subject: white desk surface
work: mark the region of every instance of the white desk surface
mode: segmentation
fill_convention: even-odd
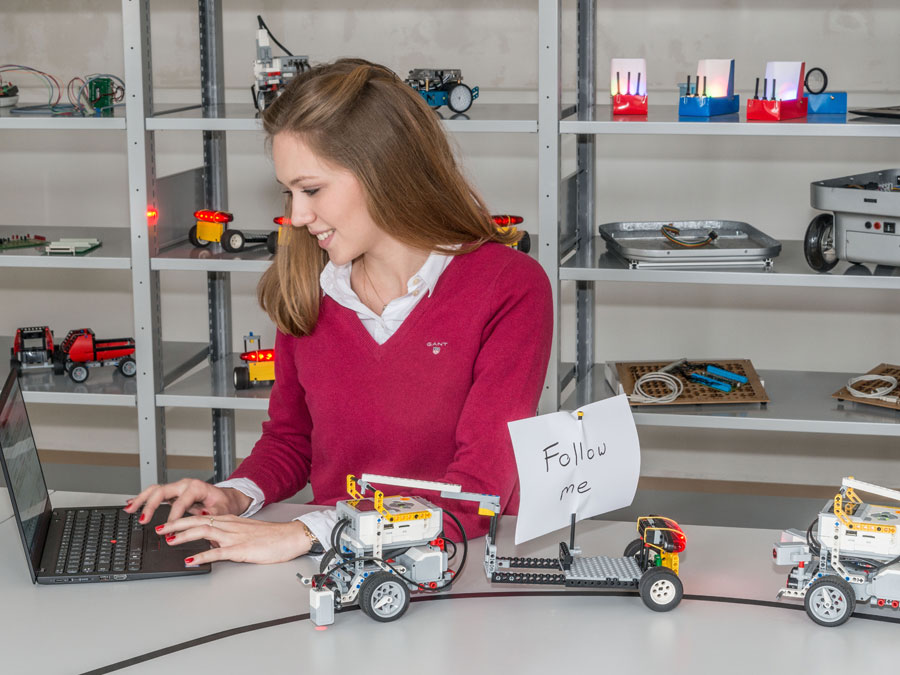
[[[813,623],[794,601],[770,605],[788,570],[772,564],[771,551],[779,532],[766,530],[683,526],[689,541],[680,566],[686,597],[676,609],[667,613],[650,612],[636,595],[566,592],[559,587],[491,585],[482,568],[483,540],[471,541],[466,568],[448,599],[413,602],[404,618],[380,625],[354,609],[337,614],[335,625],[319,631],[304,617],[308,612],[307,590],[294,576],[299,571],[309,575],[316,567],[308,558],[271,566],[216,563],[210,575],[119,583],[32,586],[16,528],[4,489],[0,499],[0,633],[3,649],[0,672],[14,674],[86,673],[213,673],[219,674],[340,673],[548,673],[606,671],[616,673],[801,673],[896,669],[900,611],[861,609],[880,621],[855,616],[844,626],[826,629]],[[587,521],[579,524],[577,541],[587,555],[618,555],[635,536],[634,523]],[[564,532],[513,547],[514,518],[504,518],[499,529],[500,555],[555,556]],[[57,493],[51,496],[54,506],[123,504],[124,496]],[[270,520],[287,520],[310,507],[277,503],[259,514]],[[807,523],[788,523],[784,526],[804,527]]]

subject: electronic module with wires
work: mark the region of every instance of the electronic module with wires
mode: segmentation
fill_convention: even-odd
[[[263,112],[281,93],[283,89],[292,78],[310,68],[308,57],[293,54],[276,39],[266,25],[262,17],[257,15],[259,27],[256,40],[257,48],[257,56],[254,66],[254,72],[255,84],[251,88],[254,104],[259,112]],[[287,56],[273,56],[270,40],[284,52]]]
[[[330,545],[321,562],[319,574],[308,577],[298,576],[304,585],[310,585],[310,619],[317,626],[333,624],[335,610],[358,599],[361,610],[376,621],[387,622],[400,618],[409,606],[411,592],[438,592],[448,589],[465,565],[468,544],[463,526],[455,516],[419,496],[388,496],[372,487],[372,483],[439,492],[442,498],[477,502],[479,515],[494,516],[499,513],[499,496],[462,492],[461,486],[445,483],[363,474],[358,484],[354,476],[347,476],[347,490],[351,499],[337,502],[337,523],[332,533]],[[461,551],[457,551],[457,543],[445,536],[443,518],[445,512],[456,524],[461,536]],[[448,567],[458,554],[459,558],[455,570]],[[364,497],[369,488],[375,492],[373,497]]]
[[[831,627],[845,623],[853,613],[858,602],[867,603],[872,607],[900,609],[900,505],[900,492],[847,477],[835,497],[827,502],[805,532],[794,529],[785,530],[773,550],[773,558],[776,565],[792,565],[785,588],[778,591],[776,598],[802,599],[808,616],[818,624]],[[857,491],[880,496],[895,503],[886,506],[863,503]]]
[[[97,117],[112,116],[116,107],[124,106],[125,86],[123,79],[111,74],[103,73],[72,77],[67,83],[64,89],[69,103],[62,103],[63,89],[58,79],[52,75],[30,66],[15,64],[1,64],[0,69],[0,106],[12,106],[10,114],[23,115],[77,116],[82,117],[92,116]],[[47,87],[48,96],[47,103],[23,106],[17,105],[19,89],[8,82],[3,82],[3,77],[10,73],[28,74],[35,77]]]

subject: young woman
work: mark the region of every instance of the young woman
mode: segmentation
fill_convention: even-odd
[[[506,422],[535,415],[548,364],[552,331],[551,285],[535,260],[509,247],[516,236],[497,231],[484,204],[461,174],[438,119],[421,98],[389,69],[362,60],[348,59],[315,68],[297,77],[263,115],[278,181],[284,188],[292,227],[283,232],[278,254],[258,285],[259,302],[276,324],[276,378],[261,438],[229,480],[214,486],[193,479],[149,487],[128,504],[129,513],[141,509],[146,522],[162,501],[173,503],[169,521],[160,531],[172,545],[205,537],[215,547],[187,561],[194,565],[224,559],[253,562],[278,562],[318,549],[317,541],[327,542],[334,519],[319,512],[287,524],[246,519],[265,504],[288,498],[311,482],[315,504],[331,505],[346,497],[346,474],[372,473],[461,484],[465,491],[499,494],[504,512],[515,513],[518,505],[517,471]],[[470,537],[484,534],[488,524],[473,505],[426,496],[458,515]]]

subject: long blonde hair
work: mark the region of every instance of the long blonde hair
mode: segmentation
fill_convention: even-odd
[[[277,133],[297,134],[321,160],[350,171],[362,185],[369,213],[377,226],[395,239],[417,250],[468,253],[489,240],[511,245],[522,235],[497,230],[483,201],[460,172],[440,121],[421,96],[386,67],[358,59],[342,59],[330,64],[318,66],[296,77],[263,114],[263,123],[269,142]],[[260,304],[281,331],[297,337],[311,334],[316,324],[321,298],[319,277],[328,259],[313,237],[290,226],[284,226],[275,260],[261,278],[257,291]]]

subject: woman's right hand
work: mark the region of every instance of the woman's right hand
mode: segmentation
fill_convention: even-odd
[[[150,522],[156,509],[164,502],[171,503],[171,508],[167,523],[177,520],[186,514],[195,515],[222,515],[227,514],[240,515],[250,506],[252,498],[233,488],[220,488],[197,479],[183,479],[177,482],[160,485],[152,485],[128,502],[124,510],[129,513],[135,513],[141,509],[140,523]]]

